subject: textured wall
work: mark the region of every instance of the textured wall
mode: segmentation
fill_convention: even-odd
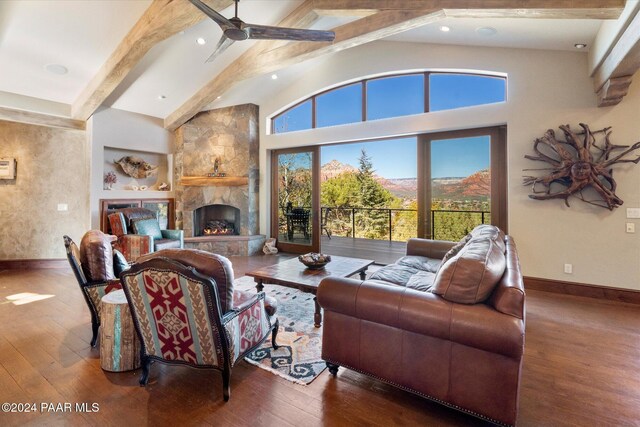
[[[17,175],[15,180],[0,180],[0,259],[38,259],[65,258],[65,253],[62,236],[66,234],[78,242],[89,226],[89,198],[88,169],[85,131],[58,129],[10,122],[0,121],[0,157],[14,157],[17,161]],[[68,211],[57,211],[58,203],[68,204]]]
[[[176,130],[174,166],[177,184],[182,176],[203,176],[212,172],[215,158],[220,156],[221,160],[219,172],[224,172],[228,176],[249,176],[249,184],[242,186],[187,187],[179,185],[175,186],[176,209],[176,226],[185,230],[185,237],[191,237],[193,233],[193,210],[207,204],[226,204],[239,208],[242,216],[239,231],[241,235],[255,235],[258,231],[259,214],[258,207],[259,197],[258,180],[258,106],[251,104],[237,106],[213,110],[201,113]]]

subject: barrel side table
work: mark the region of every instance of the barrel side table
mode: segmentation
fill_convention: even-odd
[[[140,343],[133,322],[128,304],[123,290],[117,290],[105,295],[101,300],[100,354],[101,366],[103,370],[113,372],[120,372],[133,370],[140,367]]]

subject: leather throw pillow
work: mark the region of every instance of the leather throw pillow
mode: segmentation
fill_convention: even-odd
[[[458,254],[444,263],[436,275],[432,292],[441,296],[445,299],[453,302],[467,304],[475,304],[485,301],[491,294],[504,273],[506,266],[506,260],[503,252],[493,239],[487,238],[473,239],[462,248]]]
[[[470,233],[466,235],[448,251],[444,256],[440,265],[441,266],[454,256],[458,254],[466,244],[466,243],[470,241],[472,237]]]
[[[115,279],[113,267],[113,255],[111,242],[115,240],[115,236],[105,234],[98,230],[89,230],[83,237],[80,244],[80,259],[83,271],[88,281],[105,281]]]

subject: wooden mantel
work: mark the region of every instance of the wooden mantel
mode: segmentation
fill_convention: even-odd
[[[179,184],[185,186],[237,186],[248,185],[248,177],[244,176],[240,177],[227,176],[223,177],[195,176],[184,176],[180,179]]]

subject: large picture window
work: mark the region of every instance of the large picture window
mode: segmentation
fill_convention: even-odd
[[[506,101],[506,78],[498,76],[458,73],[425,72],[404,74],[365,79],[316,94],[275,116],[272,120],[272,133],[281,133],[374,120],[481,105]]]

